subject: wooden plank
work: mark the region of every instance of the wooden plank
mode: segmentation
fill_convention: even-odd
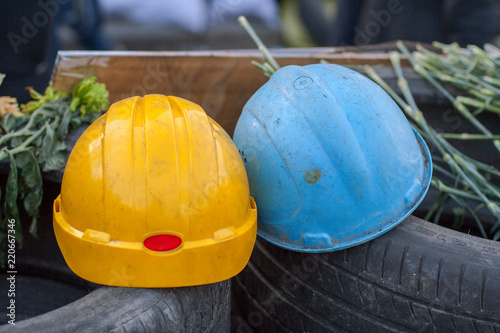
[[[104,52],[61,51],[58,55],[51,83],[58,90],[69,91],[84,77],[93,75],[97,76],[99,81],[105,83],[110,93],[111,103],[132,96],[157,93],[182,97],[197,103],[231,135],[244,105],[252,95],[268,79],[254,66],[250,64],[252,60],[261,61],[261,57],[257,50],[235,50],[231,51],[155,52],[116,51]],[[281,65],[304,65],[318,62],[322,59],[341,65],[390,65],[388,53],[359,53],[352,51],[338,53],[336,48],[316,48],[314,49],[287,49],[271,50]]]

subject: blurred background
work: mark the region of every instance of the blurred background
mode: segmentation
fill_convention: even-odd
[[[500,0],[181,0],[3,0],[0,4],[0,73],[8,74],[0,88],[0,96],[9,95],[17,98],[22,103],[30,99],[24,87],[31,86],[40,91],[48,85],[57,50],[148,50],[159,51],[192,50],[252,49],[256,46],[236,20],[239,15],[246,16],[266,45],[271,48],[299,47],[363,46],[401,39],[429,43],[436,41],[447,43],[456,42],[462,45],[491,43],[500,44]]]

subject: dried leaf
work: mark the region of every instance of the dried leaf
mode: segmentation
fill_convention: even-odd
[[[0,116],[3,117],[9,114],[11,114],[15,116],[19,116],[24,115],[20,112],[19,105],[17,99],[9,96],[3,96],[1,97],[0,98]]]

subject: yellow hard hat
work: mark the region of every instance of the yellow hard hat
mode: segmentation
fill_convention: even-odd
[[[90,125],[77,142],[68,160],[62,182],[61,193],[54,202],[54,229],[59,246],[68,265],[75,273],[86,280],[105,285],[140,287],[172,287],[198,285],[222,281],[239,273],[247,263],[255,242],[257,213],[255,202],[250,196],[246,171],[237,149],[228,134],[196,104],[178,97],[158,95],[149,95],[142,97],[132,97],[113,104],[107,113]]]

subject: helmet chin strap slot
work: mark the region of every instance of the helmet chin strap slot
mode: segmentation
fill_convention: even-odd
[[[94,242],[105,244],[109,243],[111,239],[109,234],[103,232],[90,229],[86,229],[83,235],[82,234],[82,239]]]

